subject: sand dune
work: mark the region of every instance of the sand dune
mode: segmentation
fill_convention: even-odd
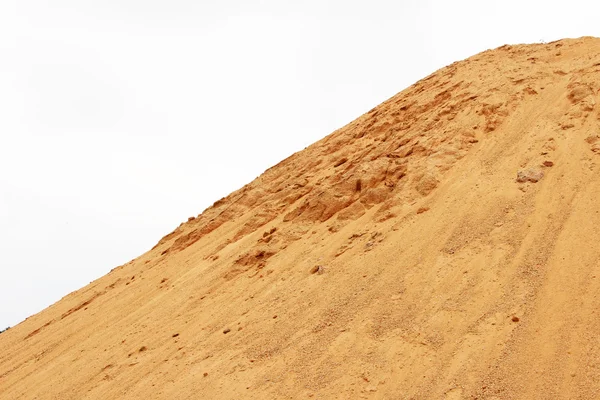
[[[0,335],[0,398],[9,399],[471,399],[600,399],[600,164],[600,39],[582,38],[545,44],[504,46],[452,64],[423,79],[322,140],[288,158],[164,237],[153,249]]]

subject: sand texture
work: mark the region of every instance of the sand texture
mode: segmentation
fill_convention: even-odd
[[[65,298],[0,335],[0,399],[360,399],[600,399],[600,106],[600,39],[584,38],[545,44],[504,46],[452,64],[423,79],[327,137],[288,158],[165,236],[153,249]]]

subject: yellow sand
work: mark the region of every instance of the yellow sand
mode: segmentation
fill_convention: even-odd
[[[287,159],[165,237],[155,248],[0,335],[0,399],[289,399],[600,399],[600,157],[600,39],[584,38],[546,44],[505,46],[451,65],[416,83],[340,130]]]

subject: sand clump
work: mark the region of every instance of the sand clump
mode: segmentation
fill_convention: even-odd
[[[600,397],[600,349],[595,332],[600,329],[599,267],[600,187],[600,112],[596,104],[600,95],[600,39],[582,37],[545,44],[502,46],[448,66],[423,79],[318,142],[278,163],[252,182],[219,201],[160,240],[154,248],[0,335],[0,399],[170,399],[174,398],[257,399],[311,398],[328,399],[595,399]]]

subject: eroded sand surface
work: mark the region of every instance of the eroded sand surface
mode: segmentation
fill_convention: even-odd
[[[505,46],[451,65],[420,81],[329,136],[285,160],[162,239],[155,248],[0,335],[0,398],[8,399],[374,399],[600,399],[600,106],[600,39],[584,38],[546,44]]]

